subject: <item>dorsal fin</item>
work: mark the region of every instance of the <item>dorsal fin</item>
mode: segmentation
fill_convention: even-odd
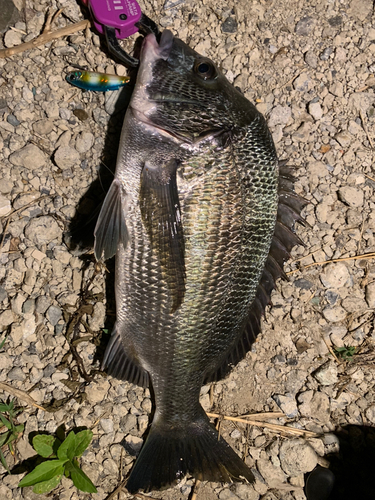
[[[278,278],[288,279],[283,270],[283,263],[289,259],[291,249],[296,245],[304,244],[294,232],[295,221],[305,223],[300,214],[301,210],[307,205],[308,201],[296,194],[293,187],[294,183],[293,168],[286,165],[285,161],[279,163],[279,202],[275,230],[270,249],[258,287],[256,296],[250,308],[247,322],[241,336],[229,352],[226,358],[216,370],[206,375],[204,383],[214,382],[224,378],[237,363],[244,358],[261,330],[260,321],[267,305],[271,303],[270,296]]]

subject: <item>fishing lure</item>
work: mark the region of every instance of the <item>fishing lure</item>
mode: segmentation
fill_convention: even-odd
[[[85,90],[96,91],[103,91],[101,92],[116,90],[124,86],[129,82],[130,78],[126,76],[121,76],[78,70],[70,72],[66,75],[66,80],[71,84]]]

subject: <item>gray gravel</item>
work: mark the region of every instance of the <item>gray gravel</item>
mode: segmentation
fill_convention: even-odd
[[[232,499],[304,500],[304,475],[318,464],[328,466],[325,455],[340,448],[333,431],[348,424],[375,426],[374,352],[375,263],[371,258],[349,259],[375,251],[374,159],[375,129],[375,22],[372,0],[255,2],[142,0],[142,10],[164,28],[168,28],[202,54],[219,63],[229,79],[266,115],[279,153],[296,167],[296,191],[310,201],[304,212],[308,226],[296,229],[305,246],[294,249],[286,269],[291,280],[279,283],[263,324],[263,332],[246,359],[223,381],[202,390],[202,403],[206,411],[234,416],[260,412],[283,411],[286,415],[268,422],[316,433],[320,436],[291,435],[263,427],[223,421],[220,432],[253,469],[256,479],[254,485],[201,484],[197,500]],[[113,294],[110,274],[96,265],[90,252],[66,247],[66,235],[78,210],[88,224],[106,188],[105,172],[111,169],[120,126],[105,111],[113,109],[109,95],[82,92],[64,81],[68,64],[76,64],[93,70],[124,74],[124,68],[108,58],[101,48],[99,36],[87,30],[0,61],[0,224],[3,232],[0,255],[0,333],[9,334],[0,355],[0,380],[27,392],[41,405],[55,404],[51,413],[28,407],[18,420],[26,424],[15,461],[20,462],[32,456],[27,436],[34,431],[53,433],[60,424],[69,429],[79,426],[92,427],[95,438],[80,462],[99,490],[94,499],[105,499],[120,483],[120,464],[125,478],[141,446],[151,410],[150,392],[100,374],[97,355],[113,322]],[[65,9],[54,29],[83,19],[77,3],[72,0],[28,0],[15,25],[4,33],[0,47],[10,47],[38,36],[43,26],[47,7]],[[36,499],[30,488],[20,490],[16,487],[22,475],[8,475],[0,465],[0,499]],[[189,478],[177,487],[151,496],[168,500],[187,499],[194,482]],[[62,500],[86,499],[65,477],[56,494]],[[358,349],[352,361],[336,360],[329,350],[347,345]],[[100,161],[104,161],[97,194],[81,204],[80,199],[99,176]],[[74,334],[76,350],[83,362],[78,367],[68,345]],[[135,37],[122,43],[131,52]],[[317,265],[322,262],[343,258],[347,260]],[[130,498],[124,490],[119,498]]]

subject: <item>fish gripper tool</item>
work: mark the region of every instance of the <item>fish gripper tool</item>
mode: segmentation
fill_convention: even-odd
[[[139,64],[139,60],[125,52],[118,42],[119,39],[124,39],[139,31],[142,35],[146,36],[147,34],[152,33],[157,37],[159,36],[159,30],[155,22],[141,12],[140,5],[134,0],[83,0],[88,7],[92,17],[94,26],[98,32],[105,35],[109,51],[123,63],[127,67],[136,68]]]

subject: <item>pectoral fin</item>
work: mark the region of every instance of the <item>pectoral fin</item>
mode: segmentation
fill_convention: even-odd
[[[103,257],[104,260],[108,259],[115,255],[120,241],[126,247],[128,239],[128,233],[125,220],[127,196],[123,191],[119,180],[114,179],[103,203],[94,232],[95,238],[94,250],[96,259],[99,260]]]
[[[176,179],[177,161],[172,159],[169,163],[156,166],[146,163],[143,169],[141,180],[140,203],[142,217],[150,238],[151,243],[158,253],[162,269],[169,287],[173,300],[171,314],[181,305],[185,291],[184,241]]]

